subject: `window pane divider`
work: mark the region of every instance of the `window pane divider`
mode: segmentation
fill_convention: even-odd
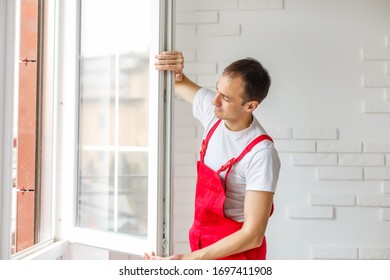
[[[141,146],[107,146],[87,145],[83,145],[82,148],[82,150],[87,151],[98,151],[125,152],[149,152],[150,148],[149,147]]]
[[[114,169],[114,220],[113,231],[116,232],[118,231],[118,200],[119,178],[119,152],[117,148],[119,145],[119,77],[120,73],[119,64],[119,55],[120,54],[116,53],[115,58],[115,123],[115,138],[114,136],[115,141],[114,160],[115,160]]]

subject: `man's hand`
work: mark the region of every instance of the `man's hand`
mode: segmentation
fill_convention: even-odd
[[[160,257],[155,255],[155,252],[151,252],[151,254],[145,253],[144,254],[143,259],[146,260],[181,260],[183,259],[183,255],[182,254],[178,254],[167,257]]]
[[[181,81],[183,80],[184,58],[182,52],[176,51],[165,51],[155,56],[155,66],[157,70],[170,70],[175,72],[176,76],[176,81]]]

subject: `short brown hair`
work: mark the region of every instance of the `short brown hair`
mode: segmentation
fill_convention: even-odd
[[[267,70],[263,67],[259,61],[253,58],[248,57],[248,58],[238,60],[232,63],[225,68],[222,75],[227,76],[233,78],[241,78],[243,82],[244,88],[244,95],[243,97],[245,102],[253,101],[254,100],[260,103],[265,99],[268,93],[271,83],[271,79],[269,74]]]

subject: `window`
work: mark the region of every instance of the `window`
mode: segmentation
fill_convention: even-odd
[[[134,254],[141,254],[146,250],[156,250],[161,253],[169,248],[169,207],[164,202],[169,202],[170,164],[168,123],[170,119],[167,112],[168,108],[163,89],[168,85],[166,74],[159,74],[153,67],[154,56],[163,46],[162,40],[166,35],[166,22],[161,22],[172,9],[171,1],[91,0],[82,0],[79,7],[79,18],[75,26],[65,26],[73,30],[78,29],[79,35],[72,39],[72,32],[62,31],[70,36],[62,39],[67,46],[63,46],[64,53],[70,57],[62,67],[60,76],[65,78],[67,82],[61,82],[64,103],[69,104],[73,102],[78,105],[69,112],[65,105],[61,110],[61,119],[69,123],[77,123],[78,131],[72,135],[67,132],[62,141],[67,148],[61,156],[62,174],[70,173],[69,166],[76,166],[74,173],[77,179],[74,183],[69,175],[61,180],[63,196],[76,199],[73,214],[68,209],[63,211],[62,221],[67,220],[72,229],[63,236],[73,242]],[[66,186],[76,184],[76,192],[65,190]],[[69,151],[75,151],[75,158],[69,155]],[[76,92],[75,96],[70,96],[69,92]],[[79,74],[72,77],[74,70]],[[68,20],[73,18],[63,15]]]
[[[78,223],[80,227],[105,231],[146,236],[148,228],[148,178],[150,173],[149,168],[150,145],[155,144],[149,137],[149,65],[151,29],[150,9],[151,1],[103,1],[83,0],[81,9],[80,64],[80,83],[79,168]],[[102,21],[102,16],[110,20]]]
[[[1,106],[0,122],[1,144],[1,179],[10,187],[0,191],[1,202],[12,197],[12,182],[15,182],[15,214],[14,229],[18,237],[18,225],[28,228],[28,233],[21,234],[21,238],[28,238],[25,248],[60,239],[132,254],[141,254],[146,250],[154,250],[161,254],[170,252],[170,141],[171,103],[170,74],[155,72],[152,61],[154,54],[160,50],[172,48],[173,0],[157,1],[105,0],[21,1],[6,1],[7,12],[1,11],[2,23],[0,36],[7,42],[6,47],[1,46],[1,60],[6,62],[0,68],[5,84],[0,87],[4,93],[5,107]],[[18,34],[19,22],[14,20],[23,9],[30,10],[23,5],[33,5],[35,12],[35,55],[18,53],[14,47],[19,46],[18,35],[13,43],[9,34]],[[20,257],[17,237],[14,242],[15,246],[11,249],[11,215],[3,210],[0,231],[2,243],[1,258],[9,258],[11,251]],[[30,95],[35,96],[34,101],[13,100],[11,92],[19,92],[18,70],[22,77],[27,69],[22,67],[31,67],[33,73],[28,73]],[[29,125],[29,151],[25,152],[20,134],[26,130],[18,125],[12,130],[12,115],[19,123]],[[22,164],[28,164],[29,187],[19,178],[26,169]],[[19,115],[20,106],[29,105],[28,116]],[[2,209],[13,208],[7,202]],[[2,246],[7,238],[10,242],[7,246]],[[15,157],[10,153],[13,144]],[[12,179],[13,166],[15,180]]]
[[[38,1],[22,1],[20,3],[19,62],[18,72],[19,74],[19,80],[17,93],[14,100],[14,132],[13,151],[14,155],[13,168],[14,172],[13,185],[13,197],[14,207],[13,222],[12,254],[19,252],[34,245],[35,241],[35,229],[37,217],[35,212],[38,189],[36,183],[38,179],[36,170],[40,169],[36,167],[38,151],[37,146],[39,134],[37,136],[37,99],[39,98],[38,85],[38,65],[37,61],[38,55],[38,30],[39,12]]]
[[[12,191],[12,199],[11,254],[14,255],[37,244],[53,238],[52,223],[51,198],[52,184],[48,176],[51,172],[52,162],[51,158],[52,152],[51,148],[52,128],[50,123],[47,119],[51,119],[51,113],[46,106],[50,106],[50,98],[47,98],[43,80],[46,72],[45,59],[43,53],[44,43],[42,39],[42,33],[44,12],[43,1],[36,0],[32,1],[20,0],[15,3],[17,34],[15,42],[17,58],[15,62],[16,73],[13,115],[13,136],[12,147],[13,155],[12,168],[13,172]]]

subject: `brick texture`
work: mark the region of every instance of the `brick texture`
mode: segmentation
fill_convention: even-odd
[[[314,259],[347,259],[351,260],[358,259],[358,248],[356,247],[347,247],[325,246],[312,246],[312,255]]]
[[[307,219],[333,219],[334,217],[334,211],[333,207],[313,206],[289,206],[288,209],[288,215],[290,218]]]
[[[382,43],[364,41],[364,36],[360,36],[362,43],[357,42],[354,50],[352,44],[348,46],[348,54],[361,52],[361,57],[354,57],[355,61],[350,62],[354,69],[343,68],[348,65],[347,59],[338,65],[344,69],[336,80],[332,73],[339,71],[333,67],[331,72],[326,72],[331,82],[337,82],[336,90],[328,92],[321,101],[331,96],[336,104],[334,111],[324,106],[324,112],[329,120],[317,127],[316,114],[310,114],[313,120],[309,119],[304,122],[294,122],[294,114],[290,125],[290,116],[278,111],[279,105],[284,103],[291,94],[299,94],[290,91],[291,84],[285,89],[277,87],[284,84],[283,78],[278,77],[278,67],[287,71],[289,63],[295,63],[294,59],[288,57],[288,52],[282,52],[283,59],[279,59],[280,55],[272,56],[274,46],[269,54],[266,45],[271,43],[279,47],[290,42],[290,36],[284,35],[281,39],[276,36],[269,37],[264,42],[257,38],[264,38],[263,28],[272,30],[273,26],[265,26],[257,23],[265,19],[278,17],[278,22],[283,22],[284,16],[291,13],[296,4],[290,2],[288,8],[283,0],[177,0],[177,48],[185,50],[186,65],[185,72],[188,77],[202,85],[213,89],[229,55],[236,56],[249,55],[246,51],[251,50],[251,46],[258,42],[255,55],[264,56],[271,68],[271,77],[275,73],[274,91],[264,106],[276,106],[268,111],[264,109],[265,122],[261,121],[274,141],[282,160],[281,180],[277,190],[282,196],[291,191],[294,195],[288,198],[286,204],[277,206],[280,212],[286,206],[288,222],[311,225],[319,225],[330,222],[329,233],[341,223],[357,221],[355,217],[344,217],[345,213],[359,213],[359,220],[369,219],[379,222],[379,230],[390,221],[389,195],[390,191],[390,141],[388,137],[377,137],[374,133],[358,137],[350,137],[347,131],[341,129],[342,125],[352,129],[357,126],[352,110],[364,119],[356,119],[362,132],[366,131],[367,118],[373,121],[368,130],[380,129],[385,132],[387,128],[382,125],[390,112],[390,34],[383,34]],[[194,190],[196,178],[195,161],[198,156],[201,130],[193,120],[190,109],[182,105],[182,100],[176,100],[178,107],[177,133],[175,137],[175,189],[186,188],[175,193],[179,201],[175,208],[175,236],[178,240],[175,244],[175,252],[188,252],[188,228],[193,216],[192,209],[188,210],[186,204],[193,203],[187,198]],[[312,250],[311,259],[388,259],[388,246],[373,246],[362,237],[358,241],[352,236],[349,243],[344,247],[338,245],[346,240],[327,245],[325,238],[318,246],[314,240],[310,246]],[[316,48],[310,47],[310,60],[317,58],[322,62],[324,53],[322,48],[315,57]],[[248,39],[246,33],[254,23],[259,32]],[[299,205],[294,204],[294,198],[308,196],[307,204]],[[282,115],[281,127],[266,117],[279,116]],[[352,93],[348,95],[342,92],[344,83],[348,83]],[[306,110],[307,105],[302,98],[302,106],[297,106],[296,110]],[[301,58],[302,65],[311,65],[309,59]],[[322,87],[319,81],[313,81],[312,88]],[[316,173],[318,177],[306,176],[306,171]],[[359,100],[360,96],[369,96],[368,100]],[[213,54],[223,52],[222,58]],[[305,86],[299,86],[298,90],[305,90]],[[359,88],[362,92],[352,92]],[[233,55],[227,52],[234,49]],[[272,59],[278,63],[272,65]],[[302,81],[309,85],[311,81]],[[372,213],[376,213],[377,217],[372,217]],[[289,100],[293,106],[297,104]],[[333,127],[335,123],[341,127]],[[214,44],[221,43],[223,47]],[[367,245],[364,249],[361,244]]]

